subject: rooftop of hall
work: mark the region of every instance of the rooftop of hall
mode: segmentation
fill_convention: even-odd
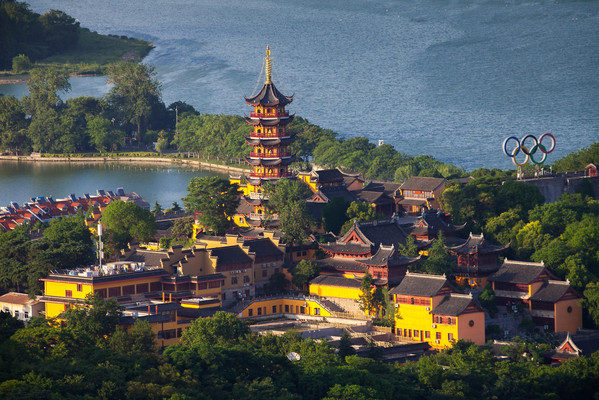
[[[412,176],[405,181],[400,187],[401,190],[411,190],[430,191],[434,191],[447,181],[443,178],[426,177]]]
[[[473,297],[471,294],[462,294],[452,293],[445,296],[441,301],[431,312],[431,314],[447,316],[459,316],[470,307],[473,307],[482,313],[484,311],[478,302]]]
[[[408,295],[424,297],[431,297],[435,296],[446,286],[452,291],[446,278],[444,275],[436,275],[413,273],[407,272],[399,285],[389,291],[390,294],[403,295]]]
[[[553,279],[555,278],[546,268],[543,262],[538,263],[534,262],[528,262],[513,260],[509,260],[506,258],[498,271],[491,275],[487,280],[494,282],[498,282],[520,284],[528,284],[545,277],[548,279]]]

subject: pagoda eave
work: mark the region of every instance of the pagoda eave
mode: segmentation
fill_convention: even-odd
[[[279,126],[277,125],[285,126],[294,120],[294,114],[288,117],[284,117],[268,118],[269,119],[262,118],[244,117],[247,123],[254,126],[258,125],[265,126]]]

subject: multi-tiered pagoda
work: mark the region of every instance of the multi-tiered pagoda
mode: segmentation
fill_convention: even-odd
[[[264,212],[263,184],[283,178],[289,178],[294,177],[288,166],[296,159],[287,147],[294,141],[294,135],[288,131],[288,124],[295,118],[284,108],[293,101],[293,96],[286,96],[277,89],[272,81],[272,59],[269,48],[267,45],[265,61],[265,81],[260,91],[254,96],[245,98],[246,102],[255,109],[246,118],[247,123],[252,126],[252,131],[246,142],[253,148],[246,160],[254,169],[246,179],[246,184],[242,184],[240,179],[232,178],[231,182],[238,183],[244,194],[234,220],[237,225],[244,226],[261,226]]]

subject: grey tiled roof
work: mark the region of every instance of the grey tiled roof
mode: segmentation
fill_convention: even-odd
[[[399,187],[403,190],[411,190],[432,191],[436,189],[443,184],[446,180],[442,178],[426,177],[418,177],[415,176],[411,177]]]
[[[408,235],[393,218],[389,220],[362,222],[358,223],[359,230],[373,243],[376,245],[397,245],[398,243],[405,244]]]
[[[530,299],[531,300],[546,302],[556,302],[571,288],[568,282],[548,280],[544,282],[541,286],[538,291],[533,294]]]
[[[320,183],[339,182],[343,182],[344,175],[339,170],[335,168],[336,169],[331,169],[314,171],[314,172],[318,177],[319,184]]]
[[[468,295],[454,294],[450,294],[445,297],[432,311],[431,313],[436,315],[455,316],[459,316],[472,302],[478,308],[482,311],[482,308],[478,304],[475,299]]]
[[[322,249],[328,250],[334,252],[338,252],[347,254],[351,255],[352,254],[362,254],[369,253],[371,249],[370,245],[364,245],[359,243],[351,242],[343,243],[345,242],[331,242],[333,243],[319,244]]]
[[[538,276],[544,272],[548,272],[545,268],[543,263],[537,263],[517,261],[513,261],[505,259],[503,264],[498,271],[489,277],[489,281],[512,283],[528,284],[534,281]]]
[[[146,266],[162,267],[162,263],[161,260],[168,260],[169,256],[168,252],[164,251],[156,251],[140,249],[136,249],[136,250],[125,258],[125,261],[140,262],[144,262]]]
[[[393,199],[386,194],[382,192],[365,190],[357,190],[352,192],[358,199],[366,202],[376,204],[378,205],[393,204],[395,203]]]
[[[264,257],[279,256],[283,257],[284,255],[283,251],[276,246],[268,237],[263,239],[252,239],[244,241],[243,246],[249,248],[249,251],[255,254],[257,258]]]
[[[325,258],[321,260],[316,261],[322,270],[347,271],[353,271],[362,272],[366,270],[366,267],[353,259],[349,258],[334,257],[330,258]]]
[[[400,188],[401,184],[400,183],[383,181],[372,181],[363,187],[365,190],[370,191],[382,192],[392,197],[396,191]]]
[[[421,257],[407,257],[403,256],[397,252],[394,246],[387,246],[381,245],[378,250],[376,254],[369,258],[363,259],[355,259],[360,263],[368,265],[377,266],[395,266],[408,265],[419,260]]]
[[[361,281],[354,279],[346,278],[342,276],[325,275],[321,275],[309,281],[309,284],[316,284],[329,286],[333,286],[355,288],[361,288]]]
[[[346,201],[350,203],[359,199],[354,195],[354,193],[349,191],[344,187],[320,187],[319,192],[325,196],[328,200],[332,200],[333,198],[340,197]]]
[[[446,278],[442,276],[408,273],[397,287],[394,288],[388,293],[402,295],[410,295],[426,297],[431,297],[437,294],[447,282]]]
[[[209,249],[210,255],[213,257],[218,257],[217,263],[220,265],[224,264],[241,263],[252,262],[252,259],[237,245],[232,245],[234,246],[229,246]]]

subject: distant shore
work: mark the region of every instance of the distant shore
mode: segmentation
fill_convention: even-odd
[[[143,164],[158,164],[178,166],[189,166],[212,171],[245,175],[249,174],[250,170],[238,167],[207,162],[195,159],[163,157],[132,157],[128,156],[122,157],[50,157],[28,156],[16,156],[0,155],[0,161],[26,162],[47,163],[120,163]]]

